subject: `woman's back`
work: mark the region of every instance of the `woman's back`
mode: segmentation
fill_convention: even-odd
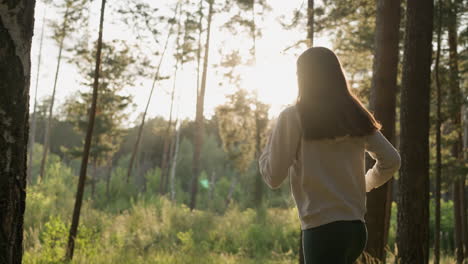
[[[365,137],[351,137],[347,136],[334,139],[304,140],[302,136],[302,130],[298,112],[296,106],[290,106],[281,113],[264,152],[260,158],[260,169],[266,183],[273,188],[279,187],[282,181],[289,175],[291,184],[291,190],[297,205],[303,229],[315,227],[335,221],[344,220],[360,220],[364,222],[366,191],[379,186],[388,180],[399,167],[399,156],[397,152],[379,131]],[[379,158],[374,168],[365,177],[365,154],[366,148],[373,157]]]
[[[337,57],[331,50],[321,47],[315,47],[307,50],[299,56],[297,63],[298,89],[298,98],[296,104],[284,110],[280,115],[267,144],[259,160],[260,170],[265,182],[272,188],[278,188],[286,177],[290,175],[291,189],[298,209],[303,231],[304,256],[307,264],[324,263],[337,263],[344,264],[353,263],[364,249],[367,235],[364,219],[366,208],[366,192],[381,185],[391,178],[400,166],[399,154],[380,132],[381,126],[374,117],[353,94],[348,85],[340,62]],[[365,151],[376,161],[372,169],[365,173]]]

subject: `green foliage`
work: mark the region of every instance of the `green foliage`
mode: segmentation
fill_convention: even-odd
[[[144,199],[129,198],[122,192],[123,186],[113,182],[114,191],[120,191],[118,197],[125,197],[130,200],[130,205],[124,210],[112,210],[117,205],[122,208],[127,205],[116,202],[109,203],[109,208],[97,208],[86,202],[82,212],[82,219],[77,240],[76,254],[73,263],[196,263],[201,260],[205,263],[271,263],[288,263],[296,258],[297,216],[295,209],[269,209],[264,217],[258,217],[256,211],[250,209],[242,210],[233,203],[223,216],[206,211],[191,211],[184,205],[179,205],[169,201],[163,197],[149,196]],[[43,197],[49,197],[49,193],[54,192],[66,203],[72,203],[73,195],[64,196],[60,186],[72,185],[66,179],[55,175],[50,184],[35,185],[29,189],[25,227],[25,248],[24,263],[61,263],[64,256],[71,210],[64,212],[61,205]],[[112,177],[117,181],[121,181],[118,169]],[[158,169],[148,173],[148,179],[158,174]],[[37,207],[42,209],[43,218],[38,217]]]
[[[229,97],[230,101],[229,104],[217,107],[216,111],[216,115],[219,125],[219,130],[223,145],[223,148],[234,165],[234,168],[242,174],[246,172],[254,158],[255,150],[255,119],[251,110],[251,102],[247,95],[247,92],[243,90],[239,90]]]

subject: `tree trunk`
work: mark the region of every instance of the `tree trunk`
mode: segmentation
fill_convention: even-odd
[[[29,107],[30,63],[31,42],[33,33],[35,0],[14,0],[0,2],[0,110],[0,129],[2,136],[0,136],[0,148],[2,152],[0,162],[0,263],[11,264],[22,264],[23,240],[23,227],[26,192],[26,175]]]
[[[257,173],[256,178],[256,182],[254,188],[254,207],[260,208],[262,203],[263,193],[263,181],[260,173],[260,169],[257,164],[256,169]],[[256,151],[255,157],[258,158],[261,153],[260,144],[261,146],[261,133],[259,125],[260,120],[259,119],[259,109],[257,105],[255,112],[256,132],[256,139],[255,143]],[[255,0],[252,0],[252,22],[253,26],[252,39],[253,40],[252,45],[252,49],[254,64],[256,67],[256,27]],[[255,90],[255,101],[258,106],[258,92],[259,91]]]
[[[464,133],[463,142],[464,150],[468,150],[468,108],[465,104],[463,107],[462,105],[462,112],[464,116],[464,127],[463,129]],[[463,203],[462,219],[466,227],[467,220],[468,220],[467,213],[466,197],[465,186],[466,177],[463,177],[462,182],[462,192],[461,194]],[[464,232],[465,250],[465,258],[468,258],[468,232],[467,228],[465,228]],[[464,157],[466,161],[467,159],[468,161],[468,152],[464,151],[465,155]]]
[[[67,3],[67,7],[65,12],[64,19],[61,32],[61,37],[59,45],[59,52],[57,60],[57,65],[56,69],[55,74],[53,89],[50,103],[49,108],[47,122],[45,126],[44,141],[43,148],[43,152],[40,169],[39,178],[41,182],[44,178],[45,169],[49,148],[50,142],[50,134],[51,126],[53,118],[53,108],[54,104],[57,85],[61,62],[62,56],[63,47],[68,21],[69,10],[69,6]]]
[[[453,189],[454,197],[453,195],[454,205],[454,218],[455,224],[454,228],[455,248],[455,252],[457,263],[458,264],[463,264],[464,255],[463,244],[463,238],[462,221],[460,203],[461,198],[460,187],[460,181],[456,180],[453,184]]]
[[[45,23],[46,12],[47,8],[45,8],[42,20],[42,26],[40,40],[37,65],[36,78],[34,98],[33,114],[33,118],[31,124],[31,129],[29,137],[29,149],[28,147],[29,156],[28,160],[27,177],[28,183],[32,183],[32,176],[33,156],[35,140],[36,129],[37,117],[37,94],[40,75],[41,60],[44,35]]]
[[[442,124],[441,115],[441,86],[439,72],[440,59],[441,47],[442,23],[442,0],[438,0],[438,17],[437,40],[437,47],[435,65],[435,75],[437,95],[436,96],[436,138],[436,159],[435,194],[435,221],[434,248],[434,264],[439,264],[440,260],[440,237],[441,215],[441,209],[440,211],[441,203],[441,173],[442,169],[441,154],[441,122]]]
[[[174,154],[172,159],[170,177],[170,186],[171,200],[174,201],[175,201],[175,175],[177,167],[177,161],[179,149],[180,133],[180,125],[178,129],[177,129],[175,141],[175,147]]]
[[[204,0],[200,0],[199,9],[199,15],[200,15],[198,23],[198,31],[199,29],[198,36],[198,40],[197,59],[197,91],[196,95],[198,99],[199,96],[200,86],[200,80],[201,66],[200,68],[201,59],[202,43],[201,43],[203,27],[202,29],[202,23],[204,15],[203,12],[203,4]]]
[[[376,119],[380,121],[382,125],[382,132],[387,139],[393,144],[395,144],[395,126],[396,104],[397,82],[399,32],[400,18],[400,0],[377,0],[376,32],[375,35],[375,47],[370,102],[370,109],[374,112]],[[368,230],[368,241],[366,250],[372,257],[384,262],[386,256],[385,248],[387,244],[392,198],[392,182],[391,180],[379,188],[373,190],[367,194],[367,209],[366,222]],[[373,162],[367,162],[368,168],[373,165]]]
[[[93,169],[91,181],[91,196],[93,200],[95,196],[96,183],[97,179],[97,162],[95,157],[92,163],[93,167]]]
[[[227,209],[229,205],[232,200],[234,194],[236,183],[237,185],[237,175],[233,175],[232,178],[230,187],[228,192],[228,196],[227,196],[225,204],[226,208]]]
[[[173,24],[171,24],[168,30],[168,32],[158,65],[155,73],[152,85],[150,92],[142,118],[138,131],[137,138],[134,145],[130,160],[129,166],[127,172],[127,184],[131,176],[134,165],[135,159],[138,151],[139,145],[142,139],[142,134],[145,123],[147,113],[154,91],[156,82],[159,80],[159,76],[161,67],[164,57],[165,53],[166,53],[170,37],[171,37],[172,33]],[[180,6],[180,2],[179,0],[176,6],[174,17],[175,20]]]
[[[465,186],[464,184],[465,180],[463,177],[460,183],[460,210],[462,225],[461,224],[462,230],[462,234],[464,249],[464,259],[468,258],[468,246],[467,242],[468,240],[467,219],[467,212],[466,201],[465,190]]]
[[[462,161],[463,157],[462,147],[461,106],[461,94],[459,80],[458,55],[457,46],[458,48],[457,19],[457,5],[455,1],[451,0],[449,6],[449,13],[447,22],[448,30],[449,58],[449,64],[450,76],[449,80],[450,88],[450,114],[457,136],[457,137],[452,147],[452,156],[458,161]],[[463,221],[463,211],[464,211],[462,199],[464,199],[461,192],[464,185],[464,179],[459,175],[455,175],[455,179],[453,184],[454,196],[455,247],[457,263],[463,263],[465,253],[464,252],[464,245],[467,243],[464,240],[464,230],[466,230],[466,222]]]
[[[71,261],[74,253],[75,239],[77,235],[80,214],[84,191],[87,172],[87,168],[95,120],[98,93],[100,69],[101,63],[102,41],[104,19],[106,0],[102,0],[100,17],[99,34],[97,44],[96,59],[94,75],[93,91],[91,108],[89,112],[89,120],[82,157],[80,172],[75,204],[72,219],[68,240],[66,255],[66,260]]]
[[[210,38],[212,17],[213,15],[213,6],[214,0],[209,0],[208,22],[207,27],[207,33],[205,45],[205,52],[202,77],[200,90],[199,94],[197,98],[197,105],[195,123],[196,128],[195,133],[195,139],[193,160],[192,169],[191,191],[190,210],[194,209],[196,205],[196,198],[198,190],[198,178],[200,171],[200,158],[201,150],[203,142],[204,126],[204,118],[203,114],[204,104],[204,100],[206,88],[207,76],[209,53]]]
[[[210,178],[210,187],[209,196],[209,200],[212,202],[214,198],[214,192],[216,181],[217,175],[215,170],[213,170]]]
[[[314,0],[308,0],[307,17],[307,38],[309,46],[309,47],[313,47],[314,45]]]
[[[106,197],[109,201],[110,197],[110,185],[112,173],[112,158],[108,163],[108,168],[106,180]]]
[[[175,147],[176,141],[175,143],[175,138],[172,138],[170,142],[169,152],[168,167],[166,171],[166,179],[163,188],[163,193],[167,193],[169,187],[170,173],[174,161],[173,159],[175,152]]]
[[[173,81],[173,85],[171,94],[171,98],[169,118],[168,124],[164,136],[165,137],[163,151],[163,157],[161,167],[160,193],[162,194],[166,193],[167,189],[166,187],[168,183],[169,179],[169,161],[172,156],[171,150],[172,152],[172,145],[174,144],[171,136],[173,123],[172,118],[174,102],[175,93],[176,89],[176,82],[179,65],[179,59],[177,58],[174,68]],[[178,39],[179,43],[180,29],[180,24],[179,22]],[[179,44],[176,45],[179,47]]]
[[[431,48],[433,20],[433,1],[421,0],[407,0],[406,21],[401,102],[401,136],[400,147],[402,162],[399,181],[398,222],[397,242],[400,264],[428,263],[429,252],[429,135],[430,72],[432,47]]]

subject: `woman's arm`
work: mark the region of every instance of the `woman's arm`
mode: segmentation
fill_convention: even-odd
[[[389,180],[400,167],[401,162],[399,153],[387,139],[383,135],[380,131],[376,131],[375,133],[369,136],[366,141],[366,151],[368,151],[370,155],[376,162],[372,168],[368,171],[365,176],[366,184],[366,191],[368,192],[375,188],[379,187]]]
[[[301,130],[299,121],[295,112],[296,108],[290,107],[281,113],[265,147],[265,148],[259,159],[259,164],[260,172],[265,182],[271,189],[277,189],[288,175],[288,170],[295,160],[299,141],[301,136]]]

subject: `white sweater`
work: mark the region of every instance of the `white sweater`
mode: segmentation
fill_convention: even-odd
[[[303,230],[340,220],[363,220],[366,212],[366,192],[382,185],[390,179],[400,166],[400,157],[397,151],[385,137],[378,131],[366,137],[344,137],[336,139],[314,140],[302,140],[302,131],[298,113],[294,105],[284,110],[280,115],[259,161],[260,171],[265,182],[272,189],[278,188],[288,175],[290,179],[292,194],[297,206]],[[376,162],[372,169],[365,173],[365,154],[366,150]]]

